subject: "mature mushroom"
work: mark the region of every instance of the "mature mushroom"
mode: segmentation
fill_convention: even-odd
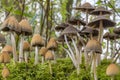
[[[80,3],[79,7],[74,8],[72,9],[80,10],[81,10],[81,11],[86,13],[86,23],[88,23],[88,14],[95,9],[90,3],[87,2],[82,5]]]
[[[23,43],[24,39],[23,36],[28,36],[32,35],[32,28],[28,21],[25,19],[24,19],[19,22],[19,23],[21,30],[21,35],[20,39],[21,37],[20,42],[19,56],[19,62],[22,62],[23,60]]]
[[[30,45],[28,41],[24,41],[23,44],[23,49],[25,62],[28,63],[28,51],[30,51]]]
[[[5,66],[7,63],[10,63],[10,55],[6,52],[2,52],[0,55],[0,63],[4,63]]]
[[[102,53],[102,49],[100,44],[97,40],[91,39],[91,41],[90,39],[86,45],[86,48],[85,48],[87,52],[87,53],[91,53],[89,52],[93,53],[93,60],[92,64],[93,64],[91,68],[93,70],[91,70],[94,74],[94,80],[97,80],[96,67],[96,62],[97,58],[96,60],[96,54],[101,54]]]
[[[44,41],[40,35],[41,34],[34,34],[31,41],[31,44],[34,48],[35,46],[35,64],[38,64],[38,47],[42,47],[44,45]]]
[[[108,15],[112,14],[112,12],[108,10],[107,10],[102,6],[100,6],[98,7],[94,10],[90,12],[90,14],[100,16],[98,15],[103,15],[110,14]]]
[[[39,51],[39,53],[42,57],[42,65],[44,62],[44,57],[46,53],[48,50],[46,47],[42,47]]]
[[[6,32],[10,32],[11,36],[11,40],[13,49],[13,56],[15,63],[17,60],[16,48],[15,35],[14,37],[14,32],[19,33],[20,33],[21,30],[20,30],[18,21],[16,19],[14,16],[11,16],[9,17],[4,21],[2,25],[1,30]]]
[[[5,45],[5,46],[2,50],[1,52],[6,52],[10,54],[13,53],[13,49],[11,45]]]
[[[49,64],[50,74],[52,74],[52,68],[50,60],[54,60],[54,56],[52,52],[49,50],[48,50],[45,55],[45,59],[48,60]]]
[[[7,79],[6,78],[10,75],[9,69],[5,66],[4,67],[2,71],[2,77],[5,78],[5,80]]]
[[[112,63],[107,67],[106,72],[106,74],[111,77],[111,80],[116,80],[114,79],[115,75],[117,75],[118,74],[120,70],[118,66],[116,64]]]

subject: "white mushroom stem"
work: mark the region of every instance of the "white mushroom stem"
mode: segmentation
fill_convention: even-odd
[[[38,64],[38,46],[36,46],[35,49],[35,62],[34,63],[35,65]]]
[[[96,66],[96,53],[93,53],[93,57],[94,63],[93,61],[94,67],[93,68],[94,76],[94,80],[99,80],[97,79]]]
[[[24,54],[25,62],[28,63],[28,54],[30,53],[26,52]]]
[[[105,55],[105,59],[107,59],[108,53],[109,48],[108,50],[109,47],[109,40],[107,38],[107,49]]]
[[[22,34],[21,36],[20,43],[19,56],[19,61],[20,63],[23,62],[23,43],[24,39]]]
[[[16,43],[15,39],[14,34],[15,33],[11,32],[11,41],[13,49],[13,58],[15,62],[17,62],[17,58],[16,47]]]
[[[52,52],[54,56],[54,63],[56,63],[56,56],[54,50],[52,50]]]
[[[49,59],[48,64],[49,64],[50,74],[52,74],[52,68],[50,60]]]
[[[44,56],[41,57],[42,63],[43,65],[44,62]]]
[[[70,52],[73,59],[75,63],[76,64],[77,64],[75,58],[74,54],[68,42],[67,37],[68,36],[64,35],[65,40]]]

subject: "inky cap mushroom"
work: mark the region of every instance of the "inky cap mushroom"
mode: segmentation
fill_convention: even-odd
[[[49,50],[48,50],[45,55],[45,59],[48,60],[54,60],[54,56],[52,52]]]
[[[13,53],[13,49],[12,46],[8,45],[6,45],[2,50],[1,52]]]
[[[0,55],[0,62],[2,63],[6,63],[4,64],[9,63],[10,63],[10,55],[6,52],[2,52]]]
[[[30,49],[30,43],[29,45],[28,41],[24,41],[23,46],[23,51],[29,51]]]
[[[2,71],[2,76],[3,78],[7,78],[10,74],[9,70],[5,65]]]
[[[48,41],[47,48],[50,50],[55,50],[57,47],[57,43],[55,38],[50,38],[49,43]]]
[[[39,51],[39,53],[41,56],[45,56],[45,55],[48,50],[46,47],[42,47]]]

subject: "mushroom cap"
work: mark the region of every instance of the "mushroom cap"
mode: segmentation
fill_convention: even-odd
[[[0,33],[0,43],[6,43],[5,37]]]
[[[0,55],[0,63],[10,63],[10,55],[6,52],[2,52]]]
[[[113,32],[117,34],[120,34],[120,27],[116,28],[114,28]]]
[[[72,24],[73,25],[80,25],[78,24],[85,26],[86,24],[86,22],[82,20],[78,19],[80,18],[75,17],[71,17],[68,21],[68,23]]]
[[[64,35],[60,35],[57,39],[58,42],[65,42]],[[68,35],[67,37],[67,40],[70,41],[71,41],[71,39]]]
[[[90,14],[95,15],[100,15],[100,12],[103,14],[101,15],[112,14],[112,12],[108,10],[107,10],[102,6],[100,6],[98,7],[94,10],[90,12]]]
[[[7,78],[10,74],[9,70],[5,65],[2,71],[2,76],[3,78]]]
[[[113,63],[109,65],[106,70],[106,74],[109,76],[114,76],[118,74],[120,70],[119,71],[119,67],[115,64]]]
[[[48,41],[47,48],[50,50],[55,50],[57,47],[57,43],[55,38],[50,38],[49,43]]]
[[[76,27],[71,26],[67,26],[69,27],[65,28],[61,34],[64,35],[75,35],[80,31],[75,28]]]
[[[109,35],[110,40],[114,40],[120,38],[120,36],[119,35],[114,33],[110,33],[110,37]]]
[[[26,36],[32,35],[32,28],[28,21],[29,20],[24,19],[19,22],[19,23],[21,30],[21,34],[25,35]]]
[[[18,21],[17,20],[14,16],[11,16],[7,18],[3,23],[1,29],[3,31],[7,31],[5,32],[10,31],[15,31],[17,34],[17,32],[20,33],[21,32]]]
[[[108,33],[107,31],[103,36],[104,39],[109,39],[110,35],[109,31]]]
[[[23,44],[23,51],[29,51],[30,49],[30,45],[28,41],[24,41]]]
[[[92,39],[88,41],[85,48],[87,52],[91,52],[92,51],[94,53],[100,53],[101,54],[102,53],[102,49],[101,44],[96,40]]]
[[[42,47],[39,51],[39,53],[41,56],[45,56],[45,55],[48,50],[46,47]]]
[[[55,27],[55,30],[60,31],[64,30],[64,29],[70,25],[71,24],[66,23],[62,23],[60,24]]]
[[[4,46],[4,47],[1,52],[13,53],[13,49],[11,45],[8,45]]]
[[[31,41],[31,45],[34,47],[37,46],[42,47],[44,45],[44,41],[42,37],[41,38],[40,34],[34,34]]]
[[[45,55],[45,59],[48,60],[54,60],[54,56],[52,52],[49,50],[48,50]]]
[[[117,24],[115,22],[107,18],[105,17],[107,16],[99,16],[97,17],[87,24],[87,26],[94,27],[95,28],[99,28],[100,24],[100,20],[101,22],[102,20],[103,28],[113,27]]]
[[[86,12],[87,9],[89,11],[87,12],[93,11],[95,8],[89,3],[87,2],[82,5],[78,5],[80,6],[72,9],[80,10],[84,12]]]

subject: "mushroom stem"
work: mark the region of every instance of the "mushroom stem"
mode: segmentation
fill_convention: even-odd
[[[86,8],[86,23],[88,23],[88,10]]]
[[[19,56],[19,61],[20,63],[23,62],[23,43],[24,39],[22,34],[21,36],[20,43]]]
[[[54,63],[56,63],[56,56],[54,50],[52,50],[52,52],[54,56]]]
[[[48,62],[49,64],[50,74],[52,74],[52,68],[50,60]]]
[[[24,54],[25,62],[28,63],[28,52],[25,52]]]
[[[16,63],[17,61],[17,57],[16,48],[16,44],[14,34],[15,33],[11,32],[11,41],[13,49],[13,58]]]
[[[35,49],[35,63],[34,61],[35,65],[38,64],[38,46],[36,46]]]
[[[44,62],[44,56],[40,57],[43,59],[41,59],[42,61],[42,65]]]
[[[107,59],[108,53],[109,44],[109,40],[107,38],[107,49],[105,55],[105,59]]]

